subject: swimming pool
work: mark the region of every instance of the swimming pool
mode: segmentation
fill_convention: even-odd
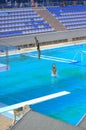
[[[37,57],[37,51],[30,52],[26,53],[23,55],[21,54],[17,55],[13,55],[9,57],[9,63],[10,67],[9,71],[1,72],[0,75],[0,103],[2,104],[10,105],[25,101],[36,98],[44,96],[62,91],[67,91],[71,92],[70,94],[60,97],[36,104],[31,106],[33,110],[35,110],[39,112],[57,119],[63,120],[64,121],[75,125],[86,112],[86,60],[86,43],[81,43],[83,44],[79,44],[68,46],[43,50],[41,52],[41,57],[40,61]],[[51,68],[53,63],[55,63],[57,68],[57,72],[58,74],[57,78],[51,76]],[[0,57],[0,61],[5,64],[5,57]]]

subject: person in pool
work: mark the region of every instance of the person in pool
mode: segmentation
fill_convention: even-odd
[[[54,63],[52,66],[52,76],[56,77],[57,75],[56,65]]]

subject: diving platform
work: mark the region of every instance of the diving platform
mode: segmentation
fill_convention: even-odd
[[[8,70],[8,66],[5,64],[0,63],[0,72],[7,71]]]

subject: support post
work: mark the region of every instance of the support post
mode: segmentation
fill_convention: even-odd
[[[37,37],[35,37],[36,46],[38,51],[38,59],[40,59],[40,47]]]
[[[8,47],[6,47],[6,70],[8,70]]]

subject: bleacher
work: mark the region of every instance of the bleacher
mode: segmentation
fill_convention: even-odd
[[[60,23],[61,22],[67,29],[73,29],[86,28],[86,6],[78,5],[80,6],[70,6],[56,7],[48,7],[46,8],[55,18],[56,16],[57,21],[58,19]]]
[[[0,10],[0,37],[15,36],[30,34],[40,33],[49,32],[53,31],[52,27],[47,22],[34,11],[33,12],[32,8],[23,8],[21,9],[15,9],[11,10],[13,9],[5,10]]]
[[[23,35],[37,34],[40,33],[51,32],[55,31],[55,29],[51,27],[51,23],[47,22],[46,20],[30,7],[31,8],[22,8],[8,9],[4,9],[0,10],[0,37],[16,36]],[[64,25],[65,28],[69,30],[74,29],[86,28],[86,6],[80,5],[74,6],[70,5],[72,6],[60,6],[46,7],[46,10],[52,14],[58,21]]]

